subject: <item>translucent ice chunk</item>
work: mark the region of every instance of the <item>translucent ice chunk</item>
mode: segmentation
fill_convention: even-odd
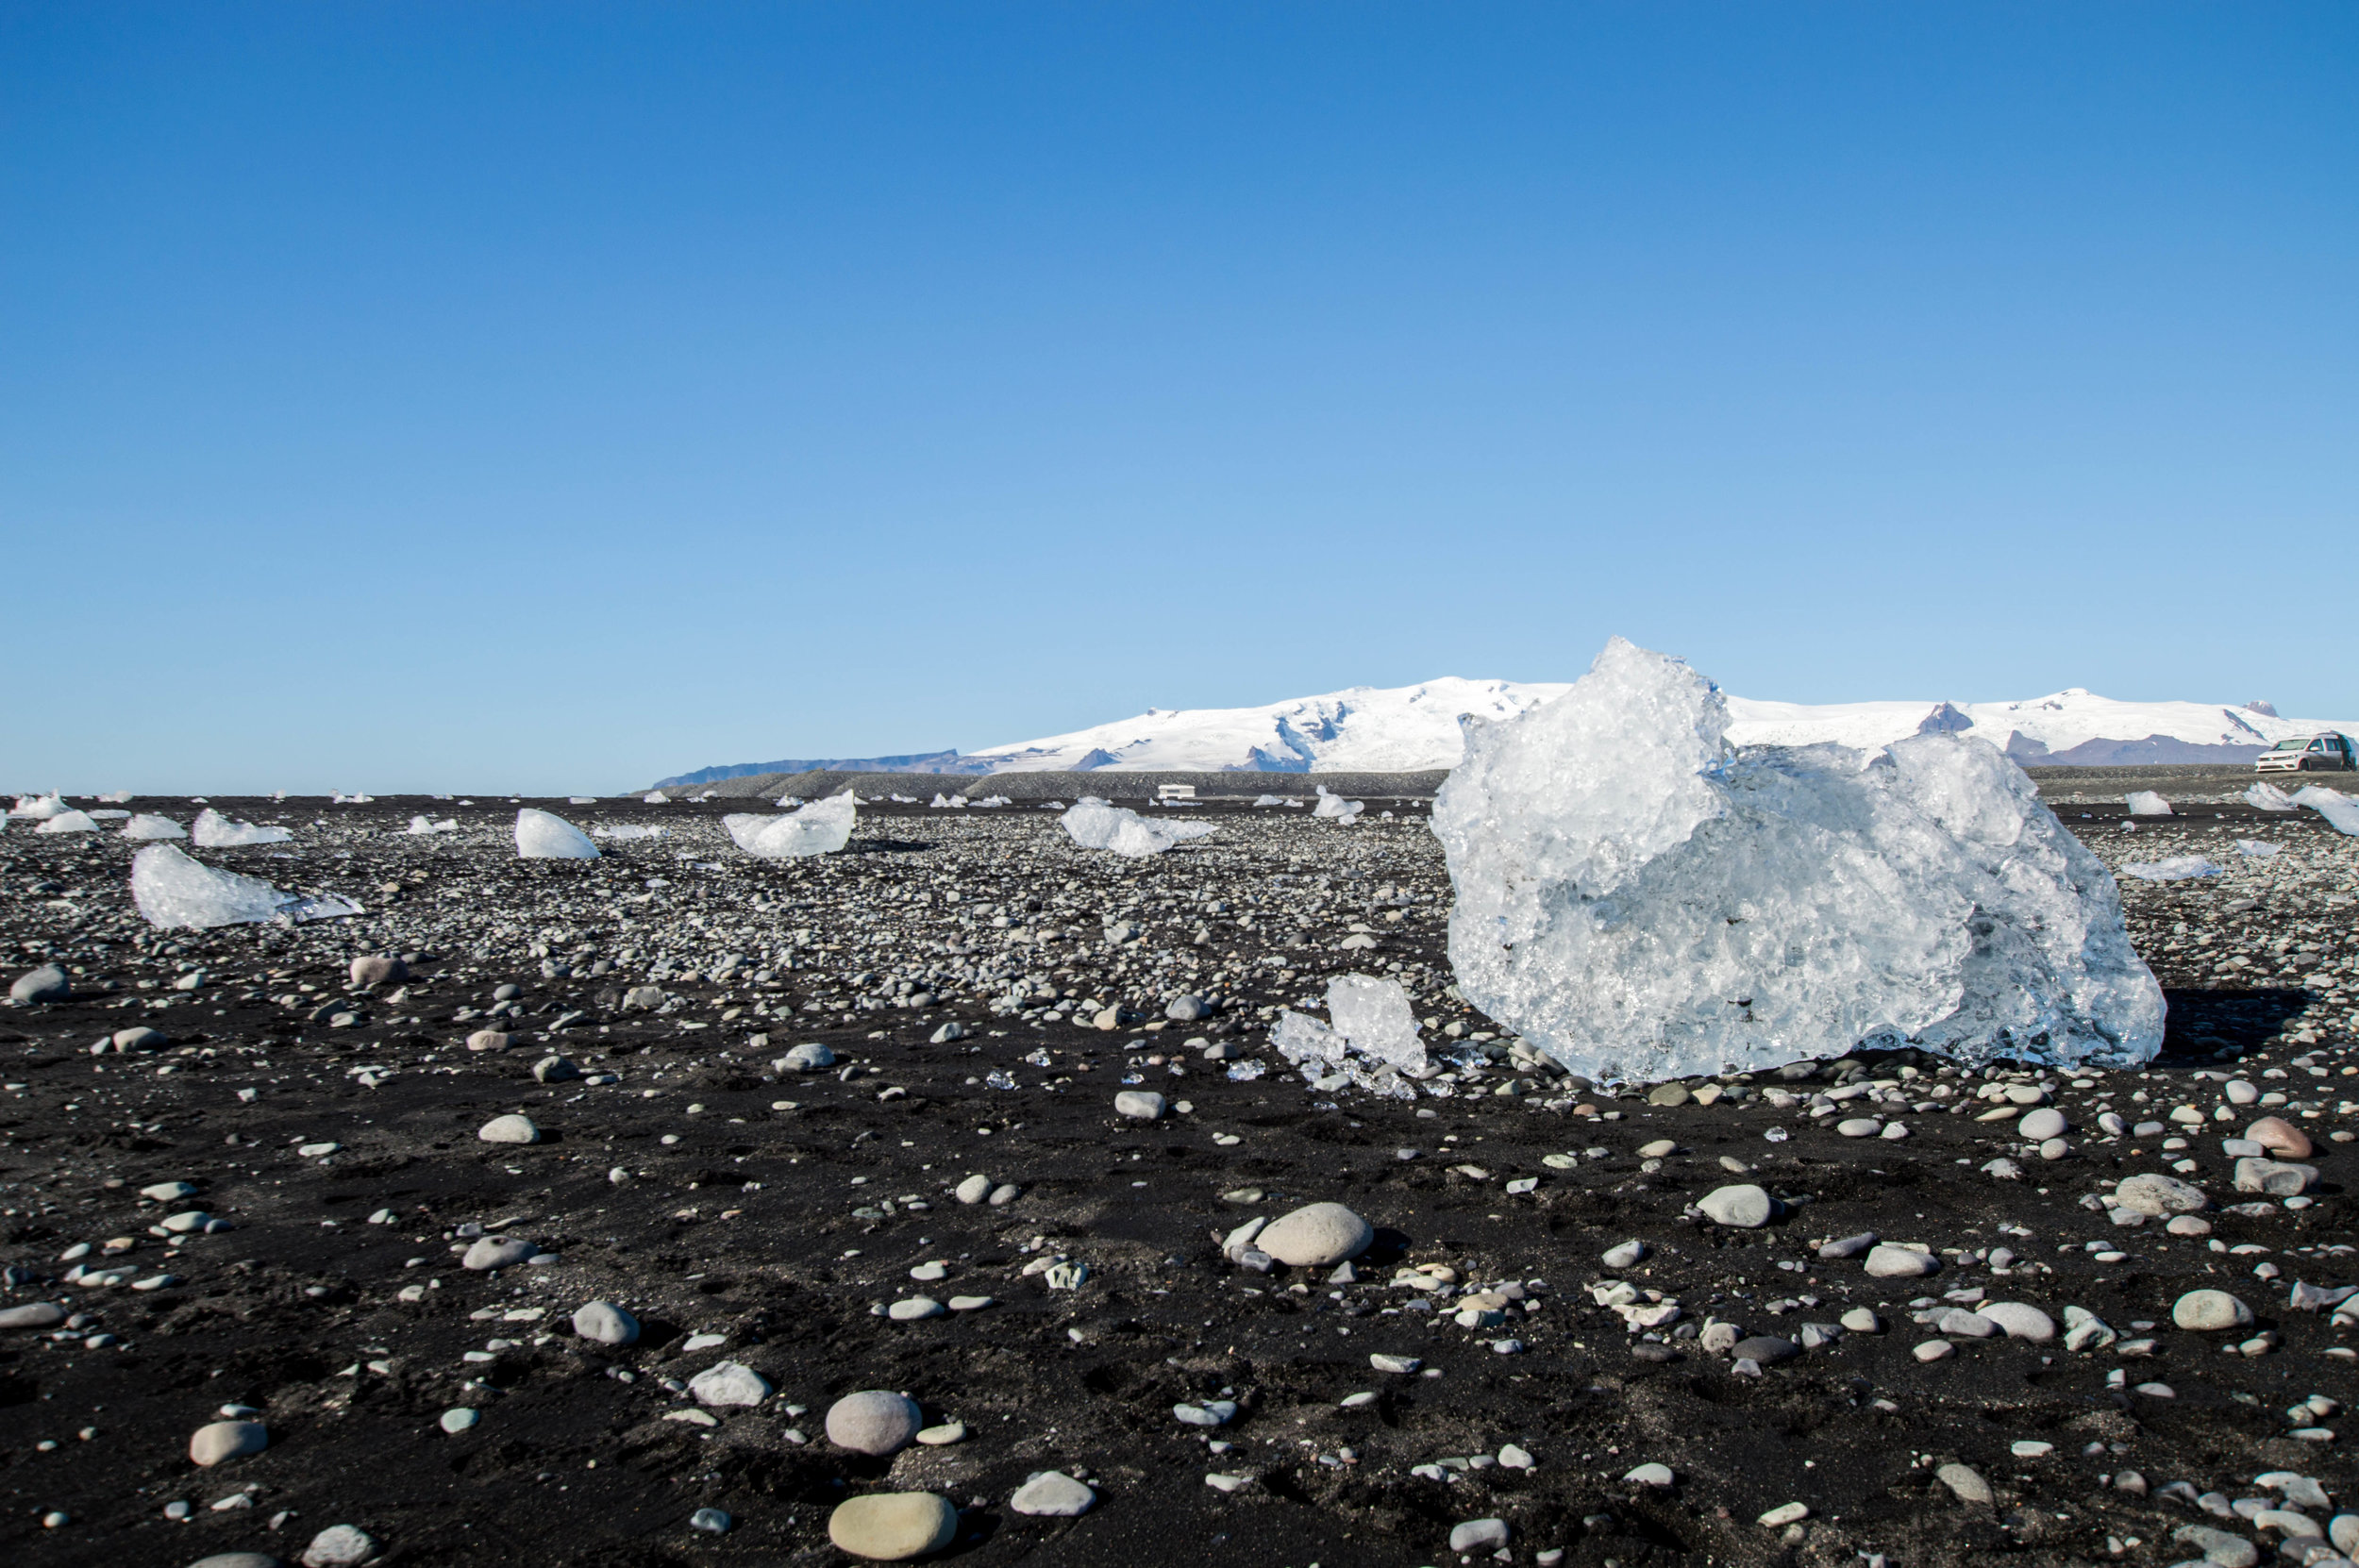
[[[857,819],[857,800],[848,792],[811,803],[782,816],[765,816],[755,813],[734,813],[723,818],[724,826],[740,848],[760,858],[783,859],[833,853],[845,847]]]
[[[642,804],[654,805],[661,805],[669,804],[669,797],[665,796],[661,791],[647,792],[643,798]]]
[[[2222,874],[2222,868],[2199,856],[2181,856],[2150,862],[2124,863],[2120,868],[2122,875],[2149,881],[2186,880]]]
[[[45,821],[69,809],[57,792],[46,795],[19,796],[8,815],[12,817]]]
[[[1405,991],[1397,980],[1354,974],[1337,977],[1329,984],[1327,1001],[1332,1025],[1352,1049],[1404,1070],[1425,1067],[1428,1058]]]
[[[931,809],[964,809],[969,803],[962,794],[946,796],[938,792],[929,804]]]
[[[130,881],[133,899],[141,913],[153,926],[164,928],[209,928],[226,925],[270,921],[290,899],[268,881],[201,864],[171,843],[154,843],[137,852],[133,859]]]
[[[410,835],[421,836],[439,833],[455,832],[459,826],[454,819],[446,819],[437,822],[424,815],[413,815],[405,832]]]
[[[598,859],[600,853],[590,839],[563,818],[538,809],[520,809],[513,831],[519,858],[530,859]]]
[[[225,816],[209,806],[194,820],[192,830],[193,842],[199,847],[214,848],[254,845],[290,841],[293,834],[284,827],[253,825]]]
[[[1364,802],[1345,799],[1326,792],[1322,789],[1313,812],[1313,818],[1337,820],[1347,824],[1357,818],[1364,809]]]
[[[1907,737],[1871,755],[1838,746],[1731,748],[1721,693],[1684,663],[1614,639],[1566,693],[1508,721],[1468,725],[1466,758],[1441,789],[1432,816],[1456,892],[1447,950],[1465,998],[1577,1073],[1607,1080],[1648,1080],[1839,1056],[1862,1042],[1915,1044],[1966,1060],[2146,1061],[2160,1048],[2164,1018],[2162,991],[2130,945],[2114,878],[2057,821],[2023,773],[1988,742],[1950,733]]]
[[[2236,846],[2240,854],[2248,858],[2256,859],[2273,858],[2282,851],[2282,843],[2265,841],[2236,840]]]
[[[2284,812],[2297,809],[2293,800],[2284,792],[2265,781],[2257,781],[2243,792],[2240,798],[2249,805],[2263,810]]]
[[[1332,1064],[1343,1061],[1346,1047],[1344,1038],[1323,1022],[1291,1009],[1282,1009],[1269,1038],[1272,1045],[1288,1062],[1299,1065],[1307,1061]]]
[[[2359,835],[2359,802],[2335,791],[2316,785],[2309,785],[2295,792],[2290,798],[2293,805],[2310,807],[2339,832],[2346,835]]]
[[[86,812],[76,809],[68,809],[42,821],[35,831],[41,834],[65,834],[96,831],[99,824]]]
[[[1208,836],[1216,829],[1208,823],[1146,819],[1128,809],[1113,807],[1093,797],[1087,797],[1065,811],[1060,822],[1076,843],[1085,848],[1105,849],[1128,858],[1143,858],[1163,853],[1178,842]]]
[[[631,841],[667,836],[670,828],[661,826],[601,824],[592,829],[593,837],[619,841]],[[773,819],[757,819],[766,821]]]
[[[1252,804],[1257,808],[1271,808],[1281,807],[1286,804],[1285,798],[1275,794],[1264,793],[1257,797]]]
[[[2169,802],[2158,792],[2142,791],[2128,792],[2123,798],[2129,814],[2144,816],[2167,816],[2173,814]]]

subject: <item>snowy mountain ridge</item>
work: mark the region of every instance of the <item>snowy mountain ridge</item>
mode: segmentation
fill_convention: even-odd
[[[959,772],[1100,769],[1200,771],[1414,771],[1453,768],[1463,753],[1459,714],[1501,720],[1546,702],[1568,685],[1446,677],[1400,689],[1360,688],[1250,708],[1162,710],[1062,735],[987,748],[958,759]],[[2246,761],[2278,741],[2334,728],[2359,733],[2352,724],[2278,717],[2264,704],[2234,706],[2184,702],[2122,702],[2071,688],[2049,695],[2010,702],[1883,701],[1810,706],[1729,696],[1730,740],[1739,744],[1796,745],[1830,742],[1865,749],[1928,730],[1957,730],[1983,736],[2024,764],[2091,765]]]

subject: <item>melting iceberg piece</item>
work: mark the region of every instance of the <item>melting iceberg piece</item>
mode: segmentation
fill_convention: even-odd
[[[99,824],[90,815],[78,809],[67,809],[42,821],[35,831],[41,834],[62,834],[96,831]]]
[[[649,805],[666,805],[670,803],[669,798],[660,791],[654,791],[642,797],[642,803]]]
[[[518,856],[525,859],[583,859],[599,858],[599,851],[590,839],[565,819],[539,809],[521,808],[513,829]]]
[[[1313,818],[1335,820],[1347,824],[1355,820],[1364,809],[1364,802],[1347,799],[1329,793],[1323,785],[1317,788],[1317,800],[1313,811]]]
[[[1426,1050],[1405,990],[1397,980],[1353,974],[1332,979],[1326,996],[1333,1028],[1343,1036],[1351,1049],[1403,1070],[1422,1069],[1427,1063]]]
[[[2247,840],[2235,840],[2237,849],[2241,855],[2252,859],[2267,859],[2276,857],[2282,850],[2283,844],[2276,842]]]
[[[291,841],[293,833],[284,827],[253,825],[225,816],[209,806],[194,820],[192,836],[196,846],[210,848],[245,846]]]
[[[419,836],[458,831],[458,825],[452,817],[437,822],[424,815],[413,815],[405,830],[407,835]]]
[[[2123,797],[2127,810],[2131,815],[2149,816],[2168,816],[2174,814],[2168,800],[2156,791],[2130,792]]]
[[[2194,879],[2222,874],[2223,869],[2200,856],[2168,857],[2158,861],[2127,863],[2119,867],[2122,875],[2152,882]]]
[[[2286,812],[2298,809],[2292,798],[2267,781],[2257,781],[2242,792],[2240,798],[2246,803],[2257,809],[2268,811]]]
[[[141,813],[132,815],[121,831],[121,837],[139,841],[185,840],[189,834],[176,820],[159,815]]]
[[[1269,1037],[1271,1044],[1286,1060],[1298,1066],[1306,1062],[1338,1064],[1344,1059],[1346,1049],[1345,1038],[1325,1024],[1308,1015],[1282,1009]]]
[[[267,881],[202,864],[171,843],[150,843],[133,857],[130,882],[135,906],[150,924],[160,928],[204,928],[280,919],[302,920],[361,912],[358,905],[332,895],[310,897],[286,894]]]
[[[592,829],[593,837],[619,841],[630,841],[666,836],[670,829],[662,826],[599,824]]]
[[[2335,791],[2316,785],[2308,785],[2288,797],[2293,805],[2308,807],[2316,811],[2332,826],[2344,835],[2359,835],[2359,802]]]
[[[1128,858],[1144,858],[1163,853],[1179,842],[1207,836],[1215,831],[1214,826],[1202,822],[1149,820],[1128,809],[1114,807],[1094,797],[1087,797],[1065,811],[1060,822],[1075,842],[1084,848],[1104,849]]]
[[[1917,1045],[1976,1064],[1996,1059],[2133,1063],[2152,1059],[2162,1042],[2164,995],[2127,939],[2117,886],[2100,861],[2064,828],[2019,769],[1987,742],[1951,733],[1906,737],[1871,755],[1835,745],[1733,748],[1725,742],[1726,704],[1716,688],[1680,660],[1614,639],[1581,680],[1553,701],[1498,724],[1469,724],[1466,758],[1441,789],[1432,816],[1456,892],[1447,950],[1464,996],[1574,1072],[1607,1080],[1649,1080],[1840,1056],[1860,1043]]]
[[[760,858],[779,859],[805,857],[838,852],[846,845],[856,822],[858,801],[849,792],[805,805],[795,811],[778,817],[751,813],[733,813],[723,818],[724,826],[740,848]]]
[[[46,821],[69,809],[56,792],[44,796],[19,796],[8,813],[10,817]]]

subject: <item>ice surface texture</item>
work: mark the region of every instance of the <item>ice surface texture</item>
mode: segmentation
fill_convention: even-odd
[[[227,817],[208,806],[194,820],[192,836],[196,846],[209,848],[244,846],[290,841],[293,835],[284,827],[256,826]]]
[[[290,899],[266,880],[203,865],[171,843],[154,843],[137,852],[132,860],[131,892],[138,909],[152,926],[164,928],[202,928],[271,920]]]
[[[1906,738],[1870,754],[1838,746],[1731,748],[1720,692],[1684,663],[1614,639],[1564,697],[1508,722],[1470,726],[1466,759],[1439,792],[1432,818],[1456,891],[1448,954],[1465,997],[1576,1072],[1609,1080],[1648,1080],[1838,1056],[1858,1043],[1913,1043],[1966,1060],[2144,1061],[2158,1050],[2165,1024],[2162,990],[2130,946],[2113,877],[2059,823],[2021,771],[1986,742],[1944,733]]]
[[[2333,828],[2345,835],[2359,835],[2359,802],[2334,790],[2316,785],[2308,785],[2289,796],[2290,805],[2308,807],[2317,811]]]
[[[725,826],[740,848],[760,858],[783,859],[832,853],[845,848],[856,823],[857,797],[847,792],[801,806],[796,811],[780,816],[766,816],[756,813],[735,813],[723,818]]]
[[[599,850],[584,833],[562,818],[540,809],[521,808],[513,829],[519,859],[599,859]]]
[[[1108,850],[1127,858],[1142,858],[1161,854],[1179,842],[1207,836],[1215,831],[1213,825],[1197,822],[1146,819],[1129,809],[1113,807],[1095,798],[1085,798],[1065,811],[1060,821],[1069,835],[1080,847]]]

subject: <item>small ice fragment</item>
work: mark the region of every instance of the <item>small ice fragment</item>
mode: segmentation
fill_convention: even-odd
[[[642,804],[658,805],[669,804],[669,797],[665,796],[660,790],[648,793],[643,797]]]
[[[133,815],[121,831],[121,837],[137,841],[175,840],[188,838],[188,833],[176,821],[164,816],[142,813]]]
[[[540,809],[521,808],[513,830],[519,859],[596,859],[600,853],[589,838],[562,818]]]
[[[454,819],[445,819],[436,822],[424,815],[413,815],[406,830],[407,835],[420,836],[456,831],[459,826]]]
[[[209,806],[193,820],[192,841],[197,847],[212,848],[246,846],[291,841],[293,833],[284,827],[253,825],[225,816]]]
[[[1334,1029],[1343,1036],[1350,1048],[1402,1069],[1422,1069],[1427,1063],[1426,1051],[1407,995],[1399,981],[1354,974],[1337,977],[1330,982],[1326,996]]]
[[[1319,1020],[1290,1009],[1282,1009],[1269,1038],[1271,1044],[1286,1060],[1298,1066],[1307,1060],[1331,1064],[1343,1060],[1346,1046],[1343,1037]]]
[[[665,836],[669,830],[667,826],[656,826],[600,824],[591,829],[594,837],[618,841],[632,841]]]
[[[2241,855],[2254,859],[2267,859],[2277,856],[2284,847],[2282,843],[2263,841],[2236,840],[2236,847]]]
[[[76,809],[68,809],[43,820],[34,831],[41,834],[62,834],[95,831],[98,827],[97,822],[86,812]]]
[[[2277,812],[2288,812],[2297,809],[2293,799],[2271,784],[2262,781],[2253,784],[2245,791],[2240,797],[2244,802],[2259,809]]]
[[[2131,815],[2166,816],[2173,814],[2170,803],[2158,792],[2141,791],[2128,792],[2124,797],[2127,809]]]
[[[2126,863],[2120,867],[2121,875],[2148,881],[2167,881],[2192,879],[2223,873],[2221,868],[2200,856],[2168,857],[2158,861]]]
[[[837,852],[846,845],[857,818],[857,799],[848,792],[811,803],[782,816],[764,816],[758,813],[732,813],[722,820],[737,847],[759,858],[775,859],[797,858]]]
[[[37,820],[46,820],[59,815],[69,809],[56,792],[44,796],[20,796],[8,813],[10,817]]]

